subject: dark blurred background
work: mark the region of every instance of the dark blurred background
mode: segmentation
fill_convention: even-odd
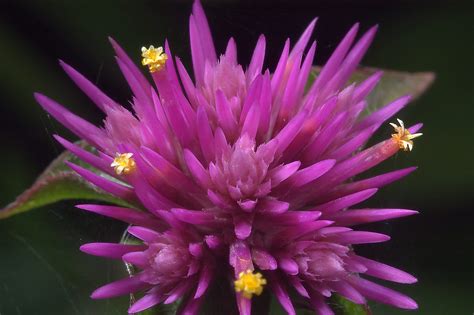
[[[407,178],[382,190],[367,204],[374,207],[395,207],[418,209],[418,216],[366,227],[392,235],[391,242],[374,246],[359,247],[358,251],[416,274],[420,282],[410,286],[397,285],[393,287],[414,297],[420,304],[419,314],[472,314],[474,310],[473,241],[474,198],[473,147],[473,10],[472,1],[319,1],[315,0],[271,1],[203,1],[218,50],[222,51],[229,36],[234,36],[239,46],[239,61],[246,65],[260,32],[267,36],[267,65],[271,67],[275,64],[286,38],[296,39],[313,17],[320,16],[314,37],[318,40],[316,63],[321,65],[353,23],[360,21],[363,30],[379,23],[379,33],[363,65],[407,71],[434,71],[438,77],[429,91],[399,115],[408,123],[425,122],[424,136],[417,141],[413,153],[400,153],[375,171],[418,165],[420,169]],[[68,79],[57,64],[57,58],[63,59],[78,69],[118,101],[125,103],[130,99],[130,92],[116,66],[107,36],[113,36],[139,62],[140,46],[150,44],[161,45],[167,35],[174,53],[180,56],[189,67],[188,21],[192,1],[91,1],[27,0],[9,1],[1,0],[0,5],[0,79],[1,155],[0,206],[6,205],[31,184],[35,178],[62,149],[51,137],[55,132],[76,139],[39,108],[32,98],[33,91],[42,91],[93,122],[100,123],[102,116]],[[121,264],[87,256],[77,251],[80,244],[92,241],[118,241],[125,225],[75,210],[69,201],[0,221],[0,314],[125,314],[127,298],[108,301],[91,301],[88,296],[94,288],[117,277],[123,270]],[[402,314],[406,312],[372,303],[374,314]],[[378,136],[388,137],[390,128],[382,128]]]

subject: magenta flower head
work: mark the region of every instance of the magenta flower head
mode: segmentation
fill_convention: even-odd
[[[235,292],[237,307],[241,315],[251,314],[251,301],[265,290],[270,290],[289,314],[295,314],[294,299],[322,315],[333,314],[325,299],[336,293],[358,304],[364,304],[370,299],[405,309],[415,309],[418,305],[410,298],[365,279],[365,275],[401,283],[413,283],[417,280],[408,273],[355,254],[354,245],[388,241],[389,237],[378,233],[354,230],[356,225],[411,215],[417,211],[398,209],[351,209],[376,193],[377,189],[409,174],[414,168],[404,169],[357,181],[351,179],[389,158],[400,150],[411,150],[421,124],[406,128],[400,119],[391,138],[363,150],[364,145],[376,130],[409,102],[409,96],[402,97],[369,115],[362,115],[367,105],[366,98],[383,75],[378,72],[359,84],[346,83],[373,40],[377,27],[371,28],[354,44],[359,25],[353,25],[313,82],[308,83],[317,43],[308,43],[316,21],[312,21],[295,45],[286,42],[277,66],[273,71],[264,70],[265,38],[260,36],[249,66],[238,65],[235,40],[229,40],[225,53],[218,57],[203,10],[196,0],[190,20],[190,36],[194,81],[178,57],[173,56],[167,43],[164,48],[142,47],[142,65],[147,68],[154,82],[154,87],[115,41],[111,40],[118,64],[133,93],[130,110],[112,100],[70,66],[61,61],[61,65],[71,78],[105,114],[104,126],[97,127],[73,114],[46,96],[36,94],[37,101],[56,119],[95,148],[97,153],[92,153],[58,136],[58,141],[85,162],[105,173],[104,177],[73,163],[69,166],[84,178],[104,190],[137,206],[141,210],[107,205],[78,205],[83,209],[130,223],[129,233],[141,241],[138,245],[102,243],[85,244],[80,249],[89,254],[122,260],[136,267],[137,272],[130,277],[105,285],[94,292],[91,297],[99,299],[134,293],[142,296],[128,309],[131,314],[161,303],[170,303],[181,299],[181,314],[197,314],[209,288],[217,281]]]

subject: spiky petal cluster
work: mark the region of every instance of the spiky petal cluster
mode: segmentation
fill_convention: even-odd
[[[40,94],[36,95],[37,100],[50,114],[98,150],[97,156],[56,135],[57,140],[84,161],[111,176],[100,176],[78,165],[69,164],[81,176],[111,194],[142,206],[146,211],[102,205],[81,205],[80,208],[131,223],[129,233],[144,241],[139,245],[93,243],[84,245],[81,249],[89,254],[124,260],[141,270],[132,277],[106,285],[93,293],[92,298],[106,298],[134,292],[144,292],[144,296],[129,308],[130,313],[183,298],[183,313],[195,315],[212,281],[222,281],[236,291],[239,314],[251,314],[251,297],[268,286],[289,314],[296,314],[287,290],[294,289],[301,295],[306,304],[320,314],[333,314],[324,299],[335,292],[357,303],[365,303],[367,298],[409,309],[418,307],[412,299],[360,277],[366,275],[396,282],[411,283],[417,280],[403,271],[354,254],[353,245],[383,242],[390,237],[376,233],[353,230],[351,226],[410,215],[417,211],[398,209],[347,209],[373,196],[378,189],[410,173],[414,168],[403,169],[363,180],[348,180],[387,159],[406,145],[400,141],[409,141],[421,125],[397,131],[396,136],[366,149],[361,149],[374,132],[388,119],[407,104],[409,97],[402,97],[367,116],[361,115],[367,105],[365,99],[380,79],[382,73],[376,73],[361,83],[347,85],[347,81],[372,41],[377,28],[371,28],[353,45],[359,25],[350,29],[311,85],[307,87],[316,46],[315,42],[306,49],[316,21],[311,23],[291,50],[289,40],[285,44],[275,71],[264,70],[265,38],[260,36],[249,66],[238,65],[236,43],[231,39],[224,54],[217,58],[209,28],[200,4],[196,1],[190,20],[190,36],[194,75],[194,82],[180,60],[173,56],[167,44],[156,56],[144,53],[155,87],[145,77],[115,41],[111,41],[117,55],[117,62],[133,93],[131,111],[113,101],[73,68],[62,62],[62,68],[106,115],[104,127],[97,127],[68,111],[54,101]],[[215,274],[227,273],[230,279],[215,279]]]

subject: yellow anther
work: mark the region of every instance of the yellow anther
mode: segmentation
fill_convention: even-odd
[[[144,66],[148,66],[150,72],[153,73],[160,70],[164,67],[168,57],[166,53],[165,54],[162,47],[155,48],[152,44],[149,48],[143,47],[141,49],[143,59],[142,60],[142,65]]]
[[[261,273],[253,273],[251,269],[244,272],[240,272],[239,277],[234,283],[236,292],[241,292],[244,297],[249,299],[252,298],[253,294],[260,295],[263,290],[263,286],[268,282],[263,277]]]
[[[424,134],[420,133],[411,134],[409,130],[405,129],[405,127],[403,121],[399,119],[397,119],[399,126],[393,123],[389,123],[395,130],[397,132],[391,135],[393,140],[398,144],[399,148],[404,150],[405,151],[411,151],[413,148],[413,144],[414,146],[412,139],[419,137]]]
[[[117,153],[116,156],[110,166],[114,168],[116,174],[119,175],[125,174],[125,175],[130,173],[135,169],[136,165],[135,161],[132,157],[134,153],[123,153],[121,154]]]

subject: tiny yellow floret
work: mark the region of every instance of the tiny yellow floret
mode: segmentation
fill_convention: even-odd
[[[160,70],[164,67],[166,62],[168,58],[167,54],[164,51],[162,47],[155,48],[153,45],[150,45],[149,48],[143,47],[141,49],[143,59],[142,60],[142,65],[144,66],[148,66],[150,72],[153,73]]]
[[[249,299],[252,298],[253,294],[260,295],[263,290],[263,286],[268,282],[263,277],[261,273],[253,273],[250,269],[244,272],[240,272],[239,277],[234,283],[236,292],[241,292],[244,297]]]
[[[117,153],[116,156],[110,166],[114,168],[116,174],[119,175],[125,174],[125,175],[130,173],[135,170],[136,165],[135,161],[132,157],[134,153]]]
[[[414,146],[412,139],[419,137],[424,134],[420,133],[411,134],[409,130],[405,129],[405,127],[403,121],[399,119],[397,119],[399,125],[393,124],[395,123],[390,123],[390,124],[395,130],[397,132],[391,135],[393,140],[398,144],[399,148],[404,150],[405,151],[411,151],[413,148],[413,144]]]

